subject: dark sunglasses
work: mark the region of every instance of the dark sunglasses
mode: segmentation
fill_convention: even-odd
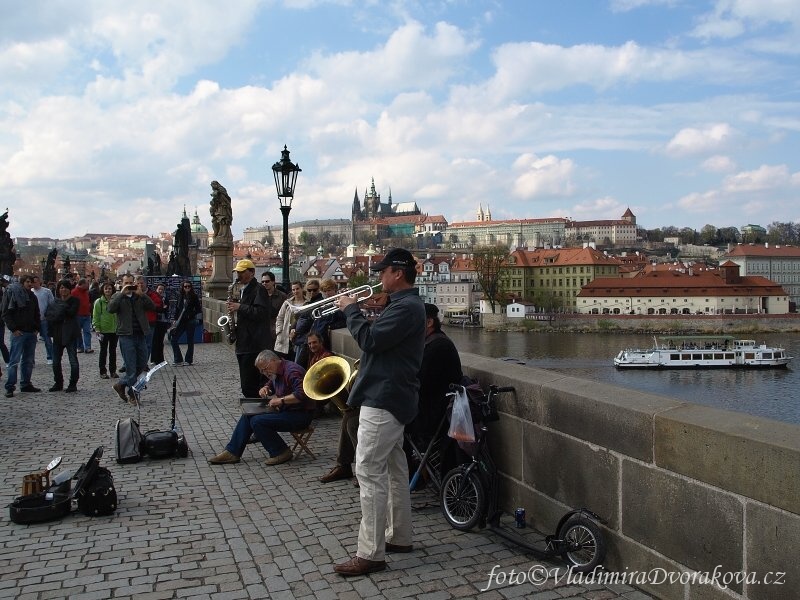
[[[306,289],[308,290],[306,291],[311,292],[315,292],[319,290],[319,288],[312,288],[310,287]]]
[[[186,289],[190,289],[193,287],[190,285],[183,285],[183,288]]]

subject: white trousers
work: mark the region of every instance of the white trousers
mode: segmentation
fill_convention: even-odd
[[[359,531],[357,556],[369,560],[385,560],[385,541],[398,545],[411,545],[412,530],[411,521],[411,507],[407,460],[402,448],[404,427],[391,413],[386,410],[362,406],[360,411],[356,457],[356,475],[359,483],[362,518]]]

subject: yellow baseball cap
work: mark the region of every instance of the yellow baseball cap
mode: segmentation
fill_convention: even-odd
[[[255,265],[251,260],[247,259],[239,260],[234,268],[234,271],[241,272],[246,270],[251,269],[255,270]]]

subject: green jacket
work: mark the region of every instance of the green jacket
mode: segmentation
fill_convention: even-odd
[[[100,296],[95,302],[93,306],[92,319],[92,324],[96,332],[101,333],[116,333],[117,327],[117,315],[108,312],[108,301],[104,296]]]

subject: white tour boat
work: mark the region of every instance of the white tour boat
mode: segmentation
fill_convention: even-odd
[[[738,340],[731,336],[670,336],[655,339],[653,347],[648,349],[624,349],[614,359],[614,365],[618,368],[773,368],[786,367],[793,357],[788,356],[785,348],[769,347],[765,344],[758,344],[753,340]]]

